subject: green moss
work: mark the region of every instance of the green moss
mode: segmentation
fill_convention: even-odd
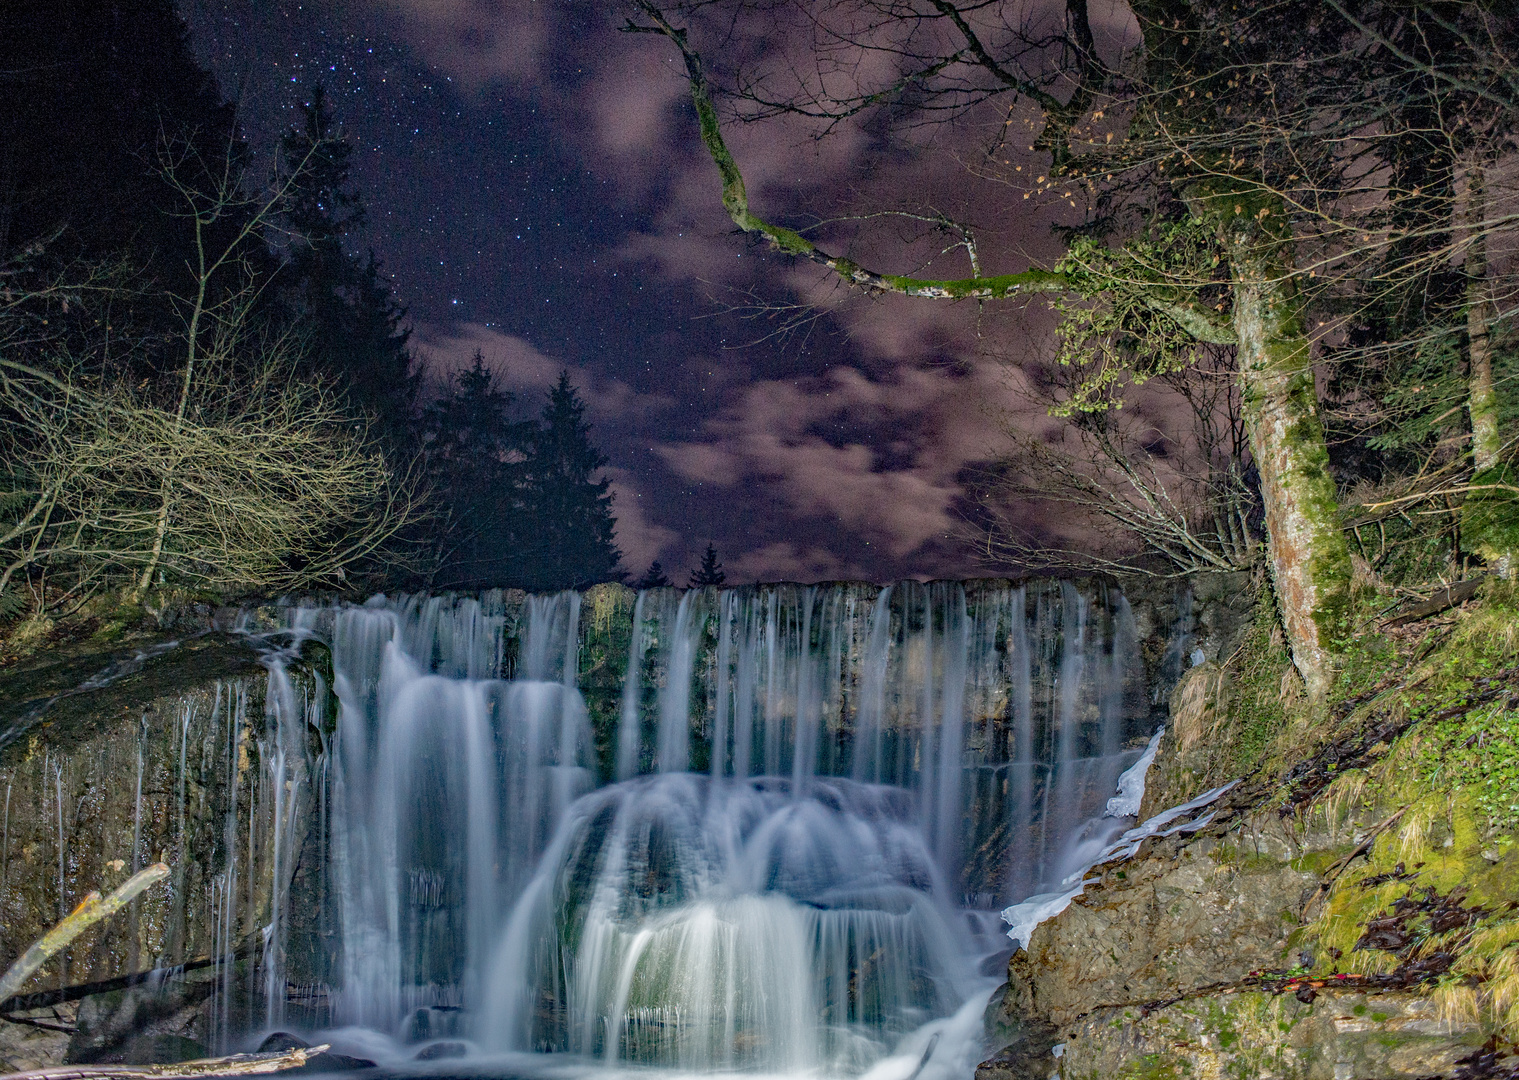
[[[1118,1080],[1177,1080],[1190,1074],[1188,1064],[1183,1058],[1169,1054],[1153,1053],[1141,1056],[1125,1066],[1117,1075]]]
[[[1352,845],[1344,844],[1334,847],[1309,850],[1289,862],[1289,867],[1294,870],[1322,875],[1344,856],[1352,850]]]
[[[1490,563],[1505,555],[1510,557],[1519,552],[1519,471],[1507,463],[1475,473],[1471,483],[1472,489],[1462,508],[1462,528],[1467,544],[1482,555]]]
[[[1290,717],[1282,699],[1283,676],[1290,670],[1291,664],[1277,624],[1276,613],[1267,593],[1258,604],[1255,622],[1243,642],[1232,668],[1229,740],[1230,746],[1229,758],[1232,775],[1248,775],[1275,754],[1279,738],[1288,729]]]

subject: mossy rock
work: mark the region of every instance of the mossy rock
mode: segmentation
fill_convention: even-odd
[[[139,1066],[175,1064],[211,1056],[206,1048],[194,1040],[184,1036],[172,1034],[141,1035],[132,1039],[123,1047],[122,1059],[124,1064]]]
[[[1465,542],[1491,564],[1505,557],[1512,559],[1519,553],[1519,471],[1507,463],[1475,473],[1471,483],[1472,488],[1462,508],[1462,526]]]

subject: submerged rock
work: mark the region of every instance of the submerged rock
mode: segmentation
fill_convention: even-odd
[[[376,1067],[377,1063],[371,1060],[329,1051],[325,1051],[305,1064],[297,1068],[282,1070],[281,1075],[294,1075],[328,1073]],[[313,1044],[289,1032],[280,1031],[269,1034],[257,1047],[257,1053],[276,1053],[299,1049],[309,1049]]]
[[[256,1053],[278,1053],[292,1050],[309,1048],[311,1044],[297,1036],[285,1031],[272,1032],[259,1043]]]
[[[466,1045],[460,1042],[446,1041],[431,1044],[419,1050],[414,1056],[414,1060],[422,1061],[460,1058],[466,1056],[468,1052]]]
[[[203,1042],[207,1036],[204,1006],[217,988],[211,979],[172,983],[159,987],[141,986],[89,996],[78,1007],[75,1033],[69,1042],[65,1063],[100,1063],[165,1064],[207,1056]]]

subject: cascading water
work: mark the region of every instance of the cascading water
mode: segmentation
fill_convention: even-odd
[[[333,663],[340,708],[333,788],[332,859],[343,949],[336,1019],[387,1029],[409,1010],[439,1005],[456,1006],[482,982],[480,963],[497,934],[507,901],[519,891],[569,803],[591,786],[589,719],[574,684],[579,595],[530,599],[517,658],[524,678],[504,681],[504,619],[499,592],[483,599],[417,598],[394,606],[378,603],[332,612]]]
[[[936,899],[936,866],[904,792],[842,779],[816,780],[802,797],[788,779],[716,779],[692,773],[667,773],[615,784],[578,802],[512,917],[496,956],[496,984],[483,1005],[484,1039],[498,1048],[564,1049],[596,1057],[703,1069],[751,1066],[793,1071],[828,1064],[859,1068],[880,1056],[880,1038],[909,1030],[963,1002],[969,990],[961,947]]]
[[[623,621],[619,650],[588,647],[579,597],[415,597],[300,613],[299,628],[331,642],[339,715],[326,767],[332,938],[332,1020],[413,1039],[466,1036],[480,1052],[567,1053],[590,1062],[860,1074],[894,1054],[945,1057],[924,1033],[954,1022],[974,1028],[990,980],[977,963],[1005,942],[986,913],[1059,881],[1063,855],[1099,815],[1150,730],[1134,623],[1123,597],[1098,585],[906,582],[893,586],[763,586],[721,591],[650,590],[614,613],[597,597],[590,622]],[[588,709],[581,679],[601,680]],[[615,663],[623,676],[611,689],[602,671]]]

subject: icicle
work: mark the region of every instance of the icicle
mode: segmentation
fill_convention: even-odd
[[[55,782],[58,868],[58,908],[60,921],[66,916],[70,908],[68,901],[65,873],[66,838],[64,830],[63,793],[63,764],[61,759],[53,759],[52,764]]]
[[[8,891],[9,847],[9,823],[13,781],[8,777],[6,787],[3,834],[0,834],[0,896],[4,896]]]

